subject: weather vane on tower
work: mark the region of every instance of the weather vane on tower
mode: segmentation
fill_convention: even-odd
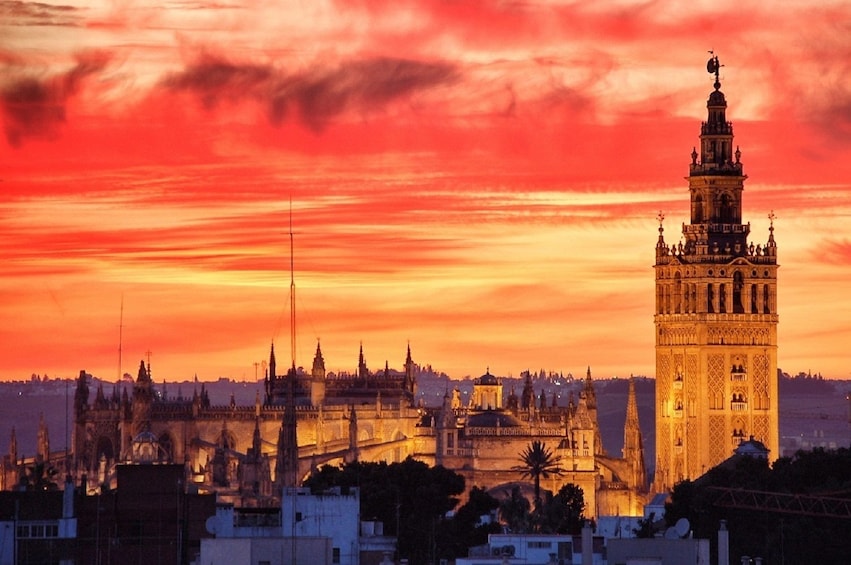
[[[714,50],[709,50],[710,58],[707,63],[707,70],[710,74],[715,73],[715,79],[714,88],[719,91],[720,87],[720,77],[719,75],[721,66],[718,56],[714,54]]]

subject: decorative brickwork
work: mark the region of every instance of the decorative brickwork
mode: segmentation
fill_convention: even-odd
[[[710,460],[713,465],[723,461],[730,453],[730,445],[727,439],[728,435],[724,423],[724,417],[719,415],[709,416],[709,440]]]
[[[709,409],[719,410],[724,408],[724,387],[725,381],[724,360],[724,356],[720,354],[712,354],[707,357],[708,371],[709,405]]]

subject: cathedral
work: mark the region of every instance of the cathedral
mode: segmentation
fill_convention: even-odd
[[[263,382],[264,398],[258,392],[254,405],[238,406],[233,398],[224,406],[212,405],[204,385],[189,397],[168,398],[155,388],[149,366],[142,361],[130,395],[116,387],[108,397],[100,384],[90,402],[89,376],[82,370],[77,381],[74,406],[73,448],[69,464],[72,475],[89,489],[108,488],[113,484],[116,463],[175,463],[184,464],[187,483],[202,492],[216,492],[221,500],[244,506],[268,506],[278,504],[280,487],[297,485],[315,467],[359,459],[400,461],[411,454],[409,444],[421,416],[413,403],[416,392],[415,367],[408,348],[404,371],[368,371],[361,347],[358,371],[355,375],[327,376],[321,348],[318,344],[310,372],[292,367],[283,375],[278,375],[274,347],[270,351],[268,370]]]
[[[555,395],[551,404],[547,402],[545,391],[536,394],[528,371],[521,397],[511,391],[504,406],[502,380],[488,372],[475,380],[469,403],[464,407],[458,388],[446,394],[441,408],[425,414],[417,436],[416,457],[432,465],[441,465],[463,475],[468,485],[487,489],[495,498],[504,498],[515,485],[528,492],[529,486],[518,470],[519,454],[534,441],[539,441],[557,458],[561,473],[553,475],[542,483],[542,488],[555,493],[565,484],[572,483],[583,489],[587,515],[642,515],[647,493],[643,441],[639,425],[634,383],[630,379],[624,431],[624,447],[620,458],[609,456],[603,446],[597,416],[597,399],[589,367],[577,398],[571,393],[567,406],[558,406]]]
[[[706,69],[715,75],[714,89],[707,98],[708,119],[700,125],[700,149],[693,148],[689,170],[690,222],[682,225],[681,243],[668,245],[664,239],[663,214],[659,215],[659,235],[655,252],[656,448],[655,492],[665,491],[681,480],[695,478],[727,458],[740,443],[751,438],[764,443],[775,458],[779,455],[777,348],[777,247],[774,239],[773,212],[767,242],[755,245],[749,239],[750,223],[743,223],[742,210],[745,175],[738,146],[734,148],[733,124],[726,118],[727,101],[721,89],[718,57],[712,56]]]
[[[298,484],[320,465],[355,461],[398,462],[408,457],[456,471],[466,479],[467,490],[478,485],[500,498],[519,485],[527,495],[530,487],[518,466],[520,453],[534,440],[541,441],[558,459],[563,472],[541,486],[553,492],[570,482],[584,489],[588,515],[640,515],[647,493],[643,446],[632,382],[626,409],[623,458],[609,456],[603,447],[597,420],[597,398],[589,368],[578,395],[563,406],[547,402],[545,390],[536,391],[528,374],[520,398],[513,391],[505,397],[501,378],[488,373],[475,380],[469,403],[463,404],[459,390],[447,391],[442,406],[428,407],[416,403],[418,370],[408,346],[403,370],[368,370],[361,346],[357,370],[350,374],[327,374],[321,348],[318,343],[310,371],[292,368],[278,375],[274,346],[270,351],[267,373],[253,405],[212,404],[204,384],[189,397],[168,397],[153,381],[149,363],[141,362],[132,389],[120,383],[107,395],[102,383],[90,391],[91,376],[81,370],[74,395],[71,453],[49,451],[46,425],[40,425],[37,460],[68,474],[78,486],[91,494],[115,487],[117,464],[150,464],[177,463],[184,466],[186,486],[193,492],[216,492],[219,501],[243,507],[279,506],[281,488]],[[13,429],[9,456],[2,458],[4,488],[14,488],[21,473],[36,461],[19,459]]]

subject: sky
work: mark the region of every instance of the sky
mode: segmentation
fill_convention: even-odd
[[[664,211],[667,242],[676,243],[688,213],[688,167],[715,77],[705,71],[710,49],[721,59],[721,81],[746,175],[743,217],[755,243],[766,242],[772,209],[779,261],[779,367],[792,374],[805,370],[844,380],[851,377],[851,29],[851,5],[846,1],[759,3],[732,1],[410,1],[62,0],[58,3],[0,0],[0,380],[74,376],[82,370],[112,381],[149,358],[154,381],[261,377],[273,341],[279,365],[290,362],[290,260],[296,282],[296,364],[310,367],[318,339],[329,371],[354,371],[360,346],[370,369],[401,368],[409,345],[414,360],[456,378],[544,369],[580,375],[590,366],[595,377],[654,375],[654,251],[660,211]]]

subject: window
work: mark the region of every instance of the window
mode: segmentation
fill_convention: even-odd
[[[551,547],[551,542],[543,541],[529,541],[527,547],[530,549],[547,549]]]
[[[17,536],[19,539],[30,538],[54,538],[58,537],[58,524],[52,523],[42,523],[19,524],[17,527]]]
[[[341,563],[341,555],[340,548],[336,547],[332,548],[332,563],[337,564]]]
[[[744,307],[745,305],[743,299],[744,279],[742,273],[738,271],[735,271],[733,279],[733,311],[736,313],[744,313]]]

